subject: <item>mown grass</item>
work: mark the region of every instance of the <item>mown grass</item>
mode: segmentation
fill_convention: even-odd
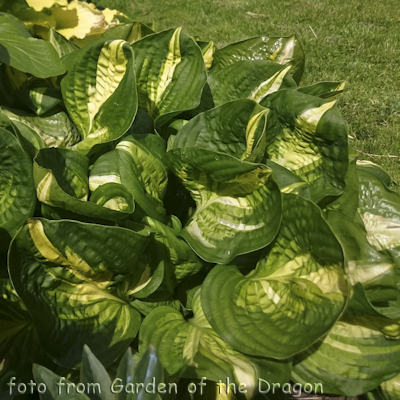
[[[205,40],[212,40],[220,47],[239,40],[258,35],[286,36],[296,32],[304,48],[306,55],[306,71],[300,84],[305,85],[324,80],[345,80],[348,86],[338,103],[348,127],[352,147],[358,151],[361,159],[369,159],[384,166],[396,181],[400,183],[400,11],[399,0],[385,0],[381,2],[374,0],[198,0],[99,0],[96,4],[119,9],[132,18],[154,26],[156,30],[182,26],[190,34]]]

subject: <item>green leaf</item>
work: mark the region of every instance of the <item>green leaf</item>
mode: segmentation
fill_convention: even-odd
[[[196,42],[201,49],[206,69],[208,71],[211,67],[213,63],[213,56],[216,50],[216,47],[213,41],[208,42],[200,41],[197,40]]]
[[[57,53],[51,44],[40,39],[36,39],[32,37],[29,31],[21,21],[13,16],[5,13],[0,13],[0,62],[8,65],[21,71],[26,72],[41,78],[46,78],[60,75],[65,73],[65,68],[59,58]]]
[[[48,40],[53,46],[57,52],[60,58],[61,58],[69,54],[74,52],[80,48],[50,27],[49,30],[49,38]]]
[[[202,286],[202,304],[206,317],[215,331],[236,350],[252,355],[285,359],[305,349],[329,331],[344,310],[348,289],[343,269],[343,255],[339,243],[322,216],[319,208],[312,203],[296,195],[288,194],[283,196],[283,216],[280,231],[270,248],[266,248],[255,269],[244,277],[236,266],[216,266],[209,273]]]
[[[155,232],[155,239],[163,251],[164,262],[169,264],[165,267],[173,270],[177,281],[179,282],[190,276],[195,274],[200,271],[203,266],[202,263],[186,242],[178,238],[176,233],[173,229],[158,221],[147,217],[143,222],[151,227]]]
[[[150,254],[150,250],[147,254],[148,257],[143,256],[147,262],[144,270],[141,276],[139,281],[134,285],[130,284],[130,288],[127,294],[132,298],[146,299],[158,289],[163,282],[166,273],[164,265],[164,261],[162,261],[153,247],[153,243],[148,247],[152,249]],[[132,306],[132,300],[131,303]]]
[[[0,191],[1,195],[0,210],[0,248],[8,245],[10,238],[12,238],[20,227],[27,219],[33,215],[36,197],[33,179],[31,160],[23,150],[16,139],[11,133],[0,127],[0,163],[1,167],[0,180]]]
[[[371,318],[359,317],[346,317],[336,323],[326,338],[317,343],[295,358],[292,374],[292,380],[296,382],[313,384],[323,382],[324,393],[334,393],[339,395],[356,396],[373,389],[381,383],[393,377],[399,373],[400,367],[398,360],[400,356],[400,341],[386,339],[383,334],[371,324]]]
[[[132,46],[135,56],[135,68],[137,79],[139,102],[139,107],[147,111],[154,119],[157,126],[161,126],[173,117],[183,111],[193,109],[199,105],[203,87],[206,81],[206,71],[201,51],[193,39],[177,28],[150,35],[136,42]]]
[[[126,41],[131,44],[139,40],[144,37],[154,33],[154,31],[144,24],[140,22],[132,22],[124,24],[120,24],[109,29],[105,31],[101,36],[108,39],[121,39]]]
[[[182,150],[174,150],[169,152],[167,161],[175,173],[190,192],[196,204],[195,212],[180,234],[200,257],[209,262],[227,263],[238,255],[259,249],[270,243],[275,236],[279,228],[281,216],[281,194],[271,175],[271,170],[264,165],[242,162],[231,156],[196,148],[186,148]]]
[[[34,378],[37,384],[45,384],[46,390],[41,396],[41,400],[63,400],[67,398],[71,400],[90,400],[90,398],[83,393],[77,393],[75,388],[75,384],[67,379],[56,374],[50,370],[40,365],[34,364],[33,368],[33,372]]]
[[[345,180],[345,187],[343,193],[334,201],[327,205],[324,210],[325,212],[334,211],[339,212],[345,216],[349,221],[353,221],[357,212],[358,204],[358,177],[356,165],[357,153],[351,153],[349,159],[349,165]]]
[[[160,398],[157,391],[158,384],[165,382],[163,369],[158,357],[156,349],[154,346],[150,345],[138,361],[134,366],[134,373],[135,381],[144,384],[144,387],[142,387],[133,395],[132,400],[156,400]],[[155,384],[155,386],[151,386]]]
[[[65,61],[68,73],[61,81],[61,86],[64,102],[70,116],[81,135],[82,141],[75,146],[76,150],[85,155],[94,151],[93,147],[99,144],[110,142],[122,136],[131,126],[137,111],[137,101],[133,54],[131,47],[127,42],[120,40],[112,40],[100,39],[70,54]]]
[[[374,248],[380,251],[387,250],[390,252],[400,247],[400,195],[392,191],[375,175],[360,169],[358,172],[359,182],[359,204],[358,211],[363,221],[367,235],[367,239]]]
[[[110,389],[111,385],[111,380],[105,368],[91,351],[89,347],[86,344],[83,349],[82,358],[82,362],[80,372],[80,381],[84,384],[88,394],[88,397],[92,400],[113,400],[114,397]]]
[[[200,114],[185,125],[171,143],[165,161],[189,192],[196,204],[196,210],[180,234],[199,256],[209,262],[227,263],[238,255],[259,249],[270,243],[279,229],[281,213],[281,198],[279,189],[271,176],[271,170],[263,164],[256,164],[245,161],[258,161],[262,158],[265,146],[266,132],[265,127],[268,110],[251,100],[238,100]],[[271,216],[267,225],[264,219],[265,215]]]
[[[147,215],[162,221],[166,221],[166,212],[163,206],[162,200],[165,194],[168,181],[168,173],[166,168],[157,155],[156,156],[143,145],[143,141],[137,140],[129,136],[119,142],[115,149],[99,157],[94,164],[90,173],[89,182],[90,190],[96,192],[105,184],[112,182],[126,189],[134,198],[136,205],[136,214],[139,214],[138,221]],[[146,141],[155,143],[156,149],[159,149],[159,141],[165,154],[165,142],[159,137],[155,135],[150,135]]]
[[[107,183],[97,188],[92,194],[90,198],[90,202],[94,203],[100,206],[114,211],[128,213],[132,212],[133,208],[133,198],[131,193],[124,187],[118,184],[112,183]]]
[[[399,398],[400,396],[400,374],[398,375],[397,375],[393,378],[389,380],[382,383],[380,387],[383,393],[384,397],[385,400],[395,400]]]
[[[13,124],[16,129],[17,135],[22,144],[30,155],[36,156],[38,151],[43,148],[58,147],[71,147],[75,144],[80,141],[80,135],[69,119],[66,113],[60,112],[44,117],[32,116],[19,112],[18,114],[4,108],[3,110]]]
[[[305,86],[298,89],[299,92],[318,97],[328,100],[332,100],[338,97],[343,91],[345,87],[345,81],[339,81],[337,82],[321,82],[309,86]]]
[[[346,128],[334,101],[327,101],[295,91],[283,90],[269,95],[266,99],[265,106],[271,108],[268,120],[266,157],[271,160],[285,167],[300,177],[309,184],[313,201],[318,202],[326,196],[338,196],[343,192],[345,179],[348,167],[348,145]]]
[[[129,304],[136,309],[142,314],[146,316],[152,311],[157,308],[165,306],[171,307],[179,311],[181,308],[181,306],[178,300],[174,299],[170,300],[152,301],[148,299],[140,300],[141,299],[136,299]]]
[[[137,137],[137,135],[153,133],[155,132],[154,127],[154,122],[147,112],[143,111],[145,110],[138,109],[138,111],[136,115],[133,123],[131,127],[128,132],[128,135],[134,135],[134,137]]]
[[[364,232],[345,217],[335,212],[331,211],[326,216],[327,220],[343,247],[348,265],[348,273],[350,281],[354,286],[357,283],[361,283],[365,290],[370,301],[378,301],[382,302],[397,299],[397,294],[395,272],[395,267],[390,257],[377,251],[367,240]]]
[[[388,316],[399,319],[394,327],[394,331],[385,331],[389,336],[400,337],[400,238],[399,234],[400,230],[400,196],[388,188],[385,183],[385,175],[383,175],[384,181],[381,181],[381,170],[377,168],[371,168],[374,174],[361,170],[358,171],[359,183],[359,202],[358,213],[362,220],[366,233],[366,238],[371,246],[375,249],[391,257],[395,265],[395,278],[397,286],[397,300],[390,301],[386,307],[379,307],[378,310]]]
[[[43,203],[52,206],[57,207],[90,217],[107,220],[117,221],[132,213],[134,209],[134,204],[132,194],[125,189],[118,186],[116,187],[110,183],[94,192],[88,202],[89,190],[88,176],[89,159],[83,155],[71,150],[50,148],[51,149],[41,149],[34,161],[34,176],[38,199]]]
[[[51,358],[61,365],[72,368],[80,362],[83,345],[88,344],[94,353],[105,366],[110,365],[118,356],[124,352],[137,333],[140,323],[140,314],[129,305],[125,282],[114,281],[116,275],[130,273],[131,277],[136,276],[136,283],[141,278],[144,266],[140,261],[140,256],[144,251],[150,239],[148,233],[136,232],[122,228],[80,223],[75,221],[51,221],[34,219],[29,221],[19,232],[11,246],[9,257],[9,270],[14,287],[28,309],[40,338]]]
[[[269,60],[287,66],[291,65],[291,73],[296,83],[299,83],[304,70],[305,58],[303,50],[295,35],[287,37],[256,37],[232,44],[222,49],[215,52],[213,68],[218,69],[227,67],[239,61],[246,60]]]
[[[129,383],[134,381],[133,359],[132,354],[130,346],[123,355],[119,364],[116,376],[112,384],[112,387],[115,392],[117,392],[115,398],[117,400],[133,400],[133,394],[128,393],[124,390],[119,391],[120,387],[116,387],[118,384],[125,385]]]
[[[269,61],[248,60],[244,61],[239,61],[223,69],[211,70],[208,81],[215,105],[218,106],[230,101],[246,98],[251,99],[259,103],[267,96],[272,93],[281,89],[296,89],[297,86],[290,74],[290,66],[285,66]]]
[[[368,172],[376,176],[382,182],[388,187],[392,184],[392,180],[390,176],[386,170],[385,170],[379,165],[367,160],[357,160],[357,168],[358,170]]]
[[[25,105],[37,115],[41,116],[48,113],[58,105],[62,104],[62,98],[61,93],[59,89],[52,88],[39,86],[39,87],[28,88],[19,90],[18,96]]]
[[[299,195],[309,200],[311,197],[309,186],[305,181],[284,167],[270,160],[266,160],[266,165],[273,170],[273,176],[278,185],[281,192],[286,193],[291,193]]]
[[[194,148],[208,150],[216,153],[216,158],[220,153],[229,155],[241,160],[253,162],[260,162],[264,154],[266,143],[266,129],[269,111],[252,100],[246,99],[242,99],[215,108],[200,114],[184,125],[169,146],[169,150]]]
[[[49,360],[45,355],[37,334],[29,314],[8,279],[0,279],[0,360],[3,360],[0,370],[0,391],[10,390],[7,384],[13,376],[23,382],[29,381],[32,377],[32,362],[48,362]]]
[[[7,1],[9,0],[0,0],[0,11],[9,13],[13,13],[19,11],[19,10],[27,8],[28,6],[25,0],[15,0],[12,2]]]
[[[250,399],[255,392],[258,385],[258,378],[267,376],[274,382],[284,382],[288,378],[289,368],[289,363],[254,357],[240,353],[228,345],[211,327],[204,315],[200,301],[200,290],[195,294],[193,309],[194,316],[186,322],[181,313],[169,307],[160,307],[151,312],[145,319],[140,330],[139,343],[139,348],[141,352],[151,343],[158,349],[159,357],[161,362],[168,374],[194,378],[203,378],[216,381],[220,380],[224,382],[228,379],[232,382],[245,384],[247,391],[246,398]]]
[[[362,231],[348,219],[348,217],[336,211],[329,211],[326,215],[327,221],[341,244],[344,252],[348,278],[350,283],[354,286],[353,291],[346,313],[356,315],[369,315],[377,317],[383,317],[387,315],[388,318],[399,319],[400,313],[397,317],[391,314],[393,310],[383,307],[374,307],[370,302],[385,302],[397,299],[398,293],[396,286],[395,273],[394,265],[390,257],[380,253],[369,244],[365,236],[365,232]],[[386,321],[392,323],[395,321]]]

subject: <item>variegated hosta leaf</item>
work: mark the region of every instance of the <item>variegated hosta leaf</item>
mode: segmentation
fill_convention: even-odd
[[[66,60],[68,74],[61,80],[61,87],[65,105],[71,118],[81,135],[82,141],[75,146],[76,150],[84,154],[90,153],[95,145],[112,141],[122,136],[130,127],[136,114],[137,108],[137,99],[133,55],[132,49],[127,42],[120,40],[114,40],[100,39],[85,47],[70,54]]]
[[[343,91],[345,87],[345,81],[339,81],[337,82],[321,82],[312,85],[299,88],[298,91],[302,93],[319,97],[328,100],[332,100],[338,97]]]
[[[291,66],[291,73],[296,83],[299,83],[304,70],[305,62],[305,58],[303,50],[295,35],[288,37],[256,37],[232,44],[222,49],[215,52],[213,68],[217,69],[224,68],[242,60],[269,60],[287,66]]]
[[[144,37],[154,33],[154,31],[141,22],[131,22],[126,24],[120,24],[116,26],[109,29],[102,34],[102,37],[110,39],[121,39],[126,41],[131,44],[139,40]]]
[[[211,70],[208,80],[215,106],[221,105],[227,102],[244,98],[248,98],[262,104],[263,99],[270,94],[282,89],[295,89],[298,88],[290,73],[290,66],[283,66],[274,62],[269,61],[253,60],[251,61],[247,60],[245,61],[239,61],[222,69]]]
[[[130,302],[131,306],[138,310],[139,312],[145,316],[146,316],[155,309],[161,307],[167,306],[173,308],[178,311],[180,312],[181,308],[181,305],[179,301],[175,299],[159,301],[152,301],[148,299],[136,299]]]
[[[132,194],[123,188],[116,188],[112,185],[104,188],[100,191],[92,195],[88,201],[89,192],[88,175],[89,162],[88,158],[74,151],[66,149],[52,149],[41,149],[34,161],[34,177],[38,199],[43,203],[79,214],[95,218],[117,221],[132,213],[134,209],[134,203]]]
[[[12,376],[18,376],[18,378],[26,382],[32,378],[32,362],[39,362],[44,363],[48,361],[43,350],[29,314],[8,279],[0,279],[0,358],[2,361],[0,369],[0,393],[3,391],[9,391],[7,384]]]
[[[200,291],[195,294],[193,309],[194,317],[186,321],[180,312],[170,307],[158,307],[145,318],[140,331],[139,340],[139,351],[144,351],[151,342],[158,350],[160,360],[168,374],[194,378],[196,377],[225,382],[227,381],[245,384],[247,389],[246,398],[251,398],[257,390],[258,384],[258,378],[267,377],[275,382],[284,382],[289,372],[289,363],[260,358],[256,358],[240,353],[228,345],[211,327],[204,315],[200,302]]]
[[[41,79],[18,70],[7,65],[3,65],[2,69],[3,74],[2,78],[4,87],[8,86],[8,96],[4,96],[2,104],[17,109],[22,109],[26,107],[33,111],[36,115],[41,115],[47,112],[62,102],[61,91],[57,88],[50,86],[48,80]],[[51,77],[51,80],[57,81],[60,77]],[[9,99],[11,96],[11,102]]]
[[[242,162],[231,156],[194,147],[182,149],[177,149],[168,152],[166,161],[185,186],[189,191],[196,204],[196,210],[180,234],[200,257],[210,262],[227,263],[238,255],[260,249],[270,243],[275,236],[279,228],[281,216],[281,194],[275,182],[271,176],[271,170],[264,165]]]
[[[266,160],[266,165],[273,170],[273,176],[278,185],[281,192],[286,193],[291,193],[299,195],[309,200],[311,199],[310,189],[308,184],[302,179],[298,176],[284,167],[270,160]]]
[[[58,55],[51,44],[40,39],[33,38],[26,26],[17,18],[9,14],[4,13],[0,13],[0,44],[3,49],[0,54],[0,62],[8,65],[19,70],[41,78],[46,78],[61,75],[65,72],[65,68]]]
[[[25,221],[33,215],[36,197],[32,169],[32,165],[31,161],[19,144],[16,138],[7,130],[0,128],[0,248],[8,246],[9,241]]]
[[[378,251],[385,253],[391,257],[395,265],[395,279],[397,286],[397,299],[388,302],[388,310],[383,310],[391,313],[395,317],[399,318],[400,312],[400,196],[396,193],[391,191],[385,184],[385,175],[383,175],[384,181],[381,181],[382,173],[375,168],[371,168],[371,174],[365,170],[358,170],[359,184],[359,205],[358,212],[363,222],[368,242]],[[392,333],[388,332],[390,337],[393,333],[395,337],[400,337],[400,320],[398,320],[395,331]],[[382,311],[380,306],[379,310]]]
[[[147,217],[144,219],[144,223],[152,228],[155,232],[155,238],[162,250],[164,258],[164,263],[171,264],[165,268],[171,267],[174,271],[174,274],[178,282],[179,282],[186,278],[199,272],[203,265],[202,263],[186,242],[178,238],[176,233],[173,229],[158,221]]]
[[[265,106],[271,108],[267,127],[268,131],[266,157],[290,170],[310,184],[310,188],[313,201],[317,202],[326,196],[337,196],[343,192],[345,179],[348,167],[348,145],[346,128],[334,101],[327,101],[295,91],[283,90],[267,96]]]
[[[280,231],[271,249],[267,248],[263,256],[251,273],[244,277],[236,266],[215,266],[206,278],[202,286],[202,306],[208,320],[215,331],[236,350],[253,355],[285,359],[305,349],[329,331],[344,310],[348,289],[343,269],[343,255],[339,243],[322,216],[319,208],[312,203],[296,195],[288,194],[283,196],[283,216]],[[265,217],[266,224],[271,220]]]
[[[354,219],[357,213],[358,201],[358,178],[356,164],[358,154],[354,152],[350,149],[348,170],[345,179],[345,187],[343,193],[337,198],[332,202],[325,207],[324,212],[335,211],[340,213],[344,216],[350,221],[354,221]]]
[[[392,180],[390,176],[386,170],[381,166],[370,161],[366,160],[357,160],[357,170],[362,171],[368,172],[376,176],[382,182],[388,187],[392,184]]]
[[[62,103],[62,98],[60,90],[52,88],[46,87],[36,87],[29,89],[24,89],[20,90],[19,96],[25,105],[30,109],[37,115],[42,115],[47,113],[58,105]]]
[[[120,185],[132,194],[136,204],[136,214],[139,214],[139,220],[145,216],[149,216],[164,221],[166,220],[166,212],[164,208],[162,200],[164,197],[168,181],[168,172],[161,160],[146,148],[146,143],[142,140],[137,140],[129,136],[119,142],[115,149],[99,157],[95,163],[90,173],[89,182],[90,191],[96,191],[105,184],[112,182]],[[147,142],[161,142],[165,154],[165,143],[163,139],[155,135],[148,135]]]
[[[261,160],[265,146],[265,127],[268,110],[251,100],[239,100],[203,113],[189,121],[170,142],[165,161],[189,191],[197,206],[196,210],[181,235],[201,258],[211,262],[227,263],[237,255],[246,253],[263,247],[270,243],[278,230],[281,212],[281,202],[279,189],[271,177],[271,170],[264,165],[248,163]],[[271,218],[267,225],[263,220],[267,213]]]
[[[200,114],[192,119],[181,128],[178,134],[169,145],[169,150],[176,149],[200,148],[214,152],[218,158],[218,153],[230,155],[238,159],[253,162],[260,162],[264,154],[266,143],[266,131],[267,119],[269,110],[248,99],[242,99],[213,109]]]
[[[213,56],[216,50],[216,47],[213,41],[208,42],[198,41],[197,42],[197,43],[201,49],[202,50],[203,58],[205,64],[206,70],[210,69],[213,63]]]
[[[35,157],[40,148],[61,147],[71,147],[75,144],[80,141],[80,134],[64,112],[59,112],[49,116],[44,117],[24,115],[20,115],[4,108],[3,110],[15,127],[20,140],[26,148],[31,148],[31,152]]]
[[[390,190],[377,176],[363,170],[358,170],[359,186],[359,203],[358,212],[362,219],[367,233],[367,239],[372,246],[380,251],[389,251],[393,256],[396,253],[391,250],[397,251],[400,247],[400,196],[396,193]],[[400,263],[397,267],[400,268]]]
[[[122,228],[88,224],[72,221],[54,221],[31,219],[19,232],[11,246],[9,260],[10,275],[15,288],[30,313],[41,341],[45,345],[46,351],[58,364],[74,368],[80,361],[83,344],[88,344],[96,355],[106,366],[114,361],[128,346],[137,333],[140,323],[140,314],[130,306],[125,294],[113,288],[115,275],[136,271],[138,281],[143,271],[138,261],[149,241],[149,236],[144,233],[138,233]]]
[[[400,309],[397,316],[395,316],[391,307],[374,307],[370,302],[381,302],[381,305],[388,301],[397,299],[398,291],[396,287],[395,269],[391,258],[385,255],[380,253],[370,245],[365,237],[365,232],[362,231],[348,219],[348,217],[336,211],[328,211],[326,214],[326,219],[342,246],[344,253],[347,266],[347,274],[350,282],[354,288],[346,313],[356,315],[368,315],[385,318],[386,317],[399,320],[400,316]],[[396,321],[388,321],[393,325]]]
[[[332,393],[349,396],[357,396],[373,389],[381,383],[397,375],[400,371],[400,365],[398,361],[400,357],[400,340],[387,340],[383,334],[370,323],[373,318],[359,317],[346,317],[337,322],[326,337],[295,358],[294,368],[292,372],[292,380],[296,382],[313,384],[323,382],[324,393]]]
[[[75,45],[75,44],[71,42],[62,35],[53,29],[51,27],[49,30],[49,35],[48,40],[53,46],[61,58],[79,49],[79,47]]]
[[[200,49],[192,38],[188,36],[179,29],[173,30],[168,30],[148,36],[132,44],[135,57],[135,68],[137,79],[139,102],[139,107],[147,111],[155,120],[157,126],[161,126],[173,117],[183,111],[192,109],[199,105],[203,87],[207,78],[202,54]]]
[[[134,204],[133,197],[130,191],[118,184],[112,183],[107,183],[98,188],[91,194],[90,198],[90,202],[94,203],[98,205],[111,210],[125,213],[129,213],[133,211]]]
[[[400,398],[400,374],[398,375],[397,375],[393,378],[389,380],[382,383],[380,387],[382,392],[383,392],[384,398],[386,400],[396,400]]]

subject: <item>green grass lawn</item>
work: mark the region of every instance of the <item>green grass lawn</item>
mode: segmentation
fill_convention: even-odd
[[[304,48],[306,55],[306,69],[301,85],[306,85],[324,80],[345,80],[347,84],[346,91],[337,102],[347,124],[352,147],[358,151],[360,159],[368,159],[384,166],[396,181],[400,182],[400,15],[399,0],[385,0],[381,2],[374,0],[257,0],[111,0],[101,0],[96,3],[104,7],[117,8],[133,19],[144,22],[158,30],[181,26],[190,34],[204,40],[212,40],[220,47],[253,36],[286,36],[296,32]]]

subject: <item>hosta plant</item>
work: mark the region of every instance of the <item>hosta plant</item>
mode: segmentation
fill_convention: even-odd
[[[253,398],[261,390],[260,382],[276,383],[287,391],[291,383],[306,387],[307,383],[325,393],[354,396],[371,391],[389,400],[396,397],[400,367],[400,196],[390,189],[391,179],[378,165],[358,160],[348,146],[346,127],[335,102],[345,86],[343,82],[324,82],[301,87],[305,56],[296,37],[257,37],[219,49],[211,42],[196,41],[180,28],[155,32],[135,21],[117,25],[78,47],[55,29],[37,39],[16,16],[25,5],[18,1],[8,13],[0,13],[0,122],[0,252],[0,392],[8,393],[10,379],[17,384],[63,376],[76,383],[86,373],[81,350],[86,344],[111,375],[130,345],[144,355],[150,344],[156,347],[168,384],[234,383],[238,387],[237,398]],[[165,399],[184,398],[174,394],[157,393]],[[57,9],[76,3],[50,2]],[[206,396],[227,398],[214,389]]]

